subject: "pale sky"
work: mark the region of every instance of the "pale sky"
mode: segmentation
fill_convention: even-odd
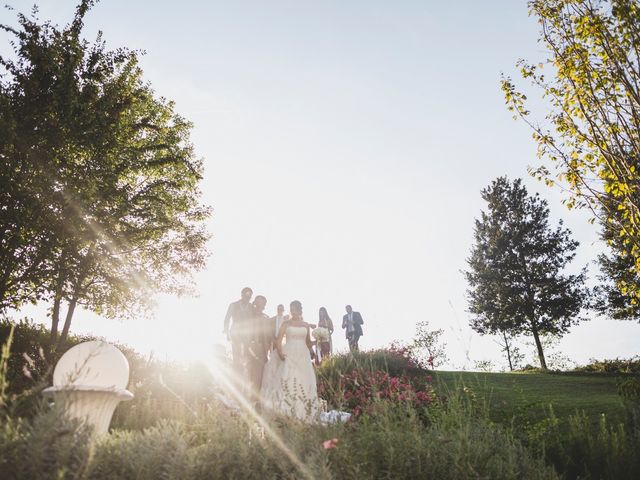
[[[139,1],[103,0],[87,16],[85,35],[92,39],[100,28],[109,46],[146,50],[141,62],[146,77],[158,94],[175,101],[177,111],[195,123],[192,141],[205,162],[204,200],[213,207],[211,255],[207,270],[197,275],[200,297],[193,299],[162,298],[154,318],[123,322],[103,320],[81,310],[75,315],[72,332],[99,334],[163,356],[193,360],[208,355],[214,343],[223,342],[222,325],[228,303],[237,299],[243,286],[268,297],[267,313],[273,314],[278,303],[302,300],[306,321],[316,321],[319,307],[324,305],[339,328],[346,303],[362,313],[365,322],[361,348],[383,347],[395,339],[410,341],[417,321],[428,319],[434,328],[444,328],[451,368],[472,368],[475,360],[503,361],[492,339],[474,334],[468,326],[463,269],[472,244],[473,221],[484,207],[479,191],[499,175],[523,178],[530,192],[538,191],[549,201],[554,221],[562,217],[581,244],[575,268],[594,260],[602,246],[586,212],[569,212],[560,202],[561,194],[527,176],[527,166],[538,162],[528,126],[513,120],[504,103],[499,84],[500,72],[513,75],[516,59],[543,60],[536,21],[528,16],[525,0],[409,1]],[[596,319],[574,328],[560,343],[561,352],[580,364],[592,358],[627,357],[638,354],[638,323]],[[71,19],[74,1],[40,0],[40,17],[62,24]],[[336,349],[347,349],[342,330],[333,337]],[[32,1],[12,0],[18,11],[29,11]],[[44,307],[24,311],[46,322]],[[4,21],[13,21],[11,12],[1,11]]]

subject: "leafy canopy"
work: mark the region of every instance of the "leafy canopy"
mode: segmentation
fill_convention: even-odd
[[[501,81],[508,107],[531,126],[540,157],[557,166],[554,175],[544,164],[530,173],[552,185],[557,182],[568,186],[569,195],[565,200],[568,207],[589,208],[602,224],[603,236],[610,246],[613,262],[603,261],[604,273],[610,275],[613,285],[602,298],[606,302],[613,301],[604,310],[616,311],[621,319],[636,309],[640,299],[640,188],[640,5],[637,0],[535,0],[529,2],[531,16],[536,18],[541,27],[540,41],[547,53],[547,59],[538,65],[519,60],[520,74],[542,93],[551,108],[543,124],[532,120],[527,105],[527,98],[508,77]]]
[[[201,204],[199,186],[203,173],[202,159],[196,158],[189,137],[192,125],[175,112],[174,103],[158,96],[143,78],[138,62],[139,53],[126,49],[108,50],[100,33],[93,43],[81,38],[84,19],[94,2],[84,0],[78,6],[71,23],[63,28],[38,20],[35,9],[31,16],[18,14],[18,27],[2,24],[0,28],[13,35],[13,57],[0,57],[0,129],[4,132],[0,139],[0,233],[0,309],[15,308],[28,301],[54,300],[54,318],[62,300],[68,300],[72,316],[76,303],[110,317],[131,315],[139,311],[157,291],[184,293],[190,288],[190,272],[204,267],[208,235],[203,225],[211,211]]]

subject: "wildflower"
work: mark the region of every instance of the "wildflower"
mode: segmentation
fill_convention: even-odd
[[[334,438],[326,440],[323,443],[323,448],[326,449],[332,449],[336,447],[339,441],[339,439],[337,438]]]

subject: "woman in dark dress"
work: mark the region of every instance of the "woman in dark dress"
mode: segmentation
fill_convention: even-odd
[[[334,331],[334,327],[331,319],[329,316],[325,307],[321,307],[319,311],[319,318],[318,327],[326,328],[329,333],[328,339],[325,341],[319,341],[317,342],[320,352],[320,359],[321,361],[330,356],[332,352],[332,342],[331,337]]]

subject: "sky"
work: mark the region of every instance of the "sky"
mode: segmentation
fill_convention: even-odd
[[[413,338],[416,322],[428,320],[433,329],[443,329],[451,369],[473,369],[477,360],[505,363],[494,340],[470,331],[463,272],[473,241],[473,221],[484,207],[479,191],[498,176],[521,177],[531,193],[539,192],[549,203],[554,224],[561,218],[581,243],[573,270],[588,264],[592,279],[598,271],[593,262],[603,247],[587,213],[566,210],[560,193],[528,176],[526,167],[539,165],[530,129],[507,111],[500,89],[500,73],[516,76],[515,63],[520,57],[536,62],[546,57],[537,41],[538,25],[528,14],[525,0],[409,1],[142,1],[102,0],[87,15],[85,34],[90,40],[101,29],[108,46],[145,50],[140,65],[157,94],[175,101],[177,111],[194,123],[192,142],[205,165],[204,200],[215,211],[209,223],[211,255],[206,270],[197,274],[198,298],[159,297],[154,316],[127,321],[103,319],[81,309],[75,316],[71,332],[97,334],[159,356],[192,361],[210,354],[213,344],[226,342],[221,332],[226,309],[246,285],[268,298],[267,313],[274,314],[277,304],[301,300],[306,321],[316,321],[319,307],[325,306],[337,327],[333,347],[344,351],[348,345],[339,327],[347,303],[364,317],[362,349],[376,348]],[[591,358],[629,357],[638,354],[639,323],[594,318],[571,329],[556,348],[574,362],[584,364]],[[71,19],[75,2],[66,0],[40,0],[40,17],[63,25]],[[21,312],[47,323],[45,305]],[[11,0],[16,11],[29,11],[33,1]],[[14,12],[0,11],[3,21],[14,22]],[[534,105],[538,119],[548,111],[543,104]],[[532,347],[523,348],[532,363]]]

